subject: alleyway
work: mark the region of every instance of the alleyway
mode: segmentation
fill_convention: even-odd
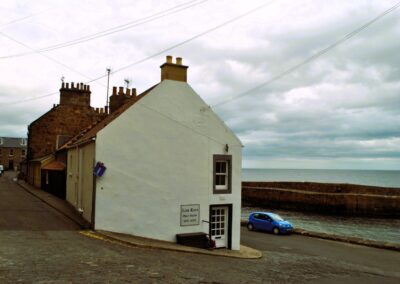
[[[79,229],[77,225],[61,214],[24,190],[11,179],[15,176],[13,172],[5,172],[0,179],[0,230],[19,230],[42,231],[67,230],[75,230]]]

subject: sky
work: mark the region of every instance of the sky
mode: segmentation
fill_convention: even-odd
[[[101,78],[90,83],[93,107],[103,107],[106,102],[106,69],[111,68],[110,86],[125,86],[125,79],[130,80],[130,87],[136,87],[139,93],[160,81],[160,65],[165,62],[165,56],[183,57],[184,64],[188,66],[188,83],[237,135],[243,143],[243,167],[252,168],[366,169],[387,170],[400,170],[400,7],[388,14],[348,40],[343,42],[325,54],[282,76],[285,71],[303,62],[373,19],[398,2],[391,0],[360,0],[354,1],[296,0],[247,1],[233,0],[85,0],[23,0],[1,0],[0,8],[0,136],[24,137],[27,133],[27,125],[60,102],[58,93],[62,76],[66,82],[87,82],[92,79]],[[64,44],[81,38],[85,39],[78,44]],[[110,31],[105,36],[93,38],[105,31]]]

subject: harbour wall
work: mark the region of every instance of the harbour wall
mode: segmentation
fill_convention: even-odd
[[[312,182],[242,182],[242,201],[244,205],[275,209],[282,209],[306,212],[307,211],[326,214],[378,217],[387,217],[396,218],[400,217],[400,189],[347,184],[314,183]]]

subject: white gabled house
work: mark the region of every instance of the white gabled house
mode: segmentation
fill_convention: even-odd
[[[111,110],[111,114],[103,121],[87,129],[68,143],[64,148],[68,150],[66,198],[96,230],[104,230],[175,242],[177,234],[200,232],[208,233],[215,241],[217,247],[225,247],[234,250],[240,250],[241,186],[241,156],[242,144],[235,135],[187,83],[187,66],[182,65],[182,60],[178,57],[176,63],[172,63],[172,57],[167,56],[167,62],[161,66],[161,82],[138,96],[132,96],[117,110]],[[93,176],[93,169],[98,162],[103,163],[106,169],[102,177]],[[118,94],[114,91],[113,96],[123,96],[123,90]]]

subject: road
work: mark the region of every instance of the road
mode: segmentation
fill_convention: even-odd
[[[88,238],[80,234],[75,224],[22,189],[7,175],[0,178],[0,283],[83,283],[241,283],[358,283],[400,283],[400,253],[304,237],[295,235],[287,236],[278,236],[257,232],[242,231],[242,240],[243,244],[262,250],[265,257],[257,260],[245,260],[127,247],[116,244]]]

